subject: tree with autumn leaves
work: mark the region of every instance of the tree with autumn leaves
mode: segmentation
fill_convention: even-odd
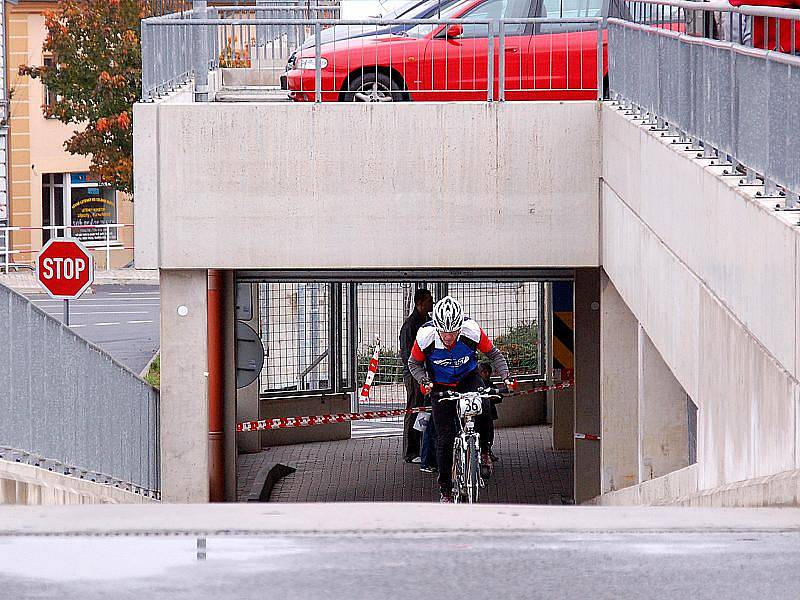
[[[43,48],[44,53],[53,56],[52,66],[20,66],[20,74],[40,79],[56,100],[51,105],[42,107],[47,116],[81,127],[64,143],[68,153],[91,156],[91,172],[95,177],[123,192],[133,193],[133,149],[132,106],[140,98],[141,78],[140,25],[146,9],[146,0],[62,0],[56,10],[45,13],[47,35]]]

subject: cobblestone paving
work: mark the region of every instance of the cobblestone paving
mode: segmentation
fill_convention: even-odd
[[[274,447],[259,453],[239,456],[239,500],[246,500],[260,471],[279,463],[295,468],[296,472],[280,479],[272,490],[270,502],[428,501],[439,499],[435,474],[420,473],[418,464],[406,464],[401,457],[401,437],[395,436],[355,439],[332,442],[322,442]],[[481,493],[480,502],[499,503],[547,504],[562,497],[572,498],[573,457],[571,452],[552,450],[551,427],[537,426],[497,429],[494,448],[502,460],[495,464],[495,474]]]

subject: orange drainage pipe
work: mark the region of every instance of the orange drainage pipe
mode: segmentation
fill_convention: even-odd
[[[223,293],[223,281],[222,272],[218,270],[208,270],[207,308],[208,374],[208,409],[209,431],[208,444],[209,454],[208,458],[209,474],[209,501],[214,502],[223,502],[225,498],[223,430],[223,397],[224,393],[223,378],[224,353],[223,346],[223,313],[222,309]]]

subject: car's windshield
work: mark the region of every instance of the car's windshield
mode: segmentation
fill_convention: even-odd
[[[440,18],[437,15],[441,14],[443,19],[450,8],[458,4],[463,4],[464,0],[425,0],[421,2],[415,2],[413,6],[404,11],[403,13],[391,18],[406,19]]]
[[[393,11],[391,11],[384,16],[387,18],[415,18],[412,16],[418,12],[416,9],[422,5],[427,4],[429,0],[414,0]]]
[[[441,20],[456,18],[458,14],[466,21],[486,21],[498,19],[512,19],[529,17],[530,0],[487,0],[475,5],[466,12],[462,14],[465,2],[457,2],[441,13]],[[488,27],[485,23],[481,25],[465,25],[464,37],[486,37],[488,33]],[[425,37],[440,26],[438,25],[420,25],[408,31],[408,36],[419,37]]]
[[[441,0],[441,7],[441,11],[437,10],[431,14],[427,12],[425,18],[438,19],[451,19],[462,10],[464,6],[469,0]],[[438,25],[433,24],[417,25],[409,30],[406,34],[412,37],[425,37],[432,31],[438,27]],[[433,0],[425,5],[428,8],[438,8],[440,0]]]

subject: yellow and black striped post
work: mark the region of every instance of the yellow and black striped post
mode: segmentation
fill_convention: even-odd
[[[574,372],[574,301],[573,282],[554,282],[552,288],[552,302],[553,312],[552,335],[553,368],[561,371],[561,380],[571,380]]]

